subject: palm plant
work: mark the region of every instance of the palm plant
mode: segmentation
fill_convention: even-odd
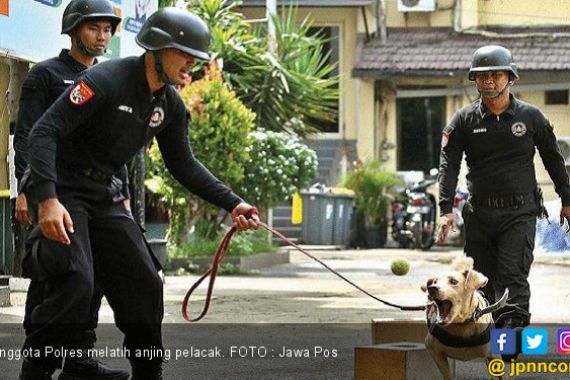
[[[339,77],[331,74],[336,66],[328,64],[328,56],[323,50],[326,40],[317,36],[309,36],[309,30],[313,23],[307,18],[298,23],[296,7],[284,8],[281,17],[274,17],[276,49],[272,54],[269,49],[269,41],[264,25],[253,29],[235,9],[239,2],[224,0],[188,0],[188,8],[202,17],[208,24],[212,33],[211,49],[215,58],[223,60],[225,79],[237,93],[239,98],[258,115],[255,126],[276,131],[290,130],[302,137],[308,134],[318,132],[317,120],[332,121],[337,113],[338,87]]]

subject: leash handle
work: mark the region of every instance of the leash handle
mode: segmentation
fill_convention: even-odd
[[[192,286],[187,292],[182,303],[182,314],[185,320],[192,322],[198,321],[205,316],[209,308],[211,302],[215,280],[219,266],[226,255],[231,239],[237,231],[237,227],[233,226],[225,235],[219,245],[215,253],[210,269],[203,274]],[[189,299],[194,291],[208,276],[210,276],[205,303],[201,313],[195,318],[190,317],[187,310]]]
[[[213,259],[211,268],[202,275],[191,287],[187,292],[182,303],[182,314],[185,320],[192,322],[198,321],[205,316],[209,308],[211,302],[215,280],[219,266],[226,255],[231,239],[238,230],[235,225],[225,234],[216,251]],[[328,270],[361,292],[375,300],[391,307],[397,308],[403,311],[422,311],[426,309],[426,305],[410,306],[404,306],[388,302],[372,294],[361,287],[330,267],[325,263],[295,243],[279,232],[263,222],[258,221],[258,225],[264,228],[315,261],[322,265]],[[209,275],[210,277],[205,302],[201,313],[196,318],[190,318],[187,309],[190,297],[196,289]]]

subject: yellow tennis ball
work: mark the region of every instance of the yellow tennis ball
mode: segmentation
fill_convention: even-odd
[[[400,258],[396,259],[391,262],[391,270],[393,274],[400,276],[406,275],[409,271],[410,269],[410,265],[407,259]]]

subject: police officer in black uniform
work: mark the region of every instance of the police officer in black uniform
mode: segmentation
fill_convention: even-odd
[[[71,38],[71,49],[63,49],[59,56],[39,63],[31,69],[23,85],[20,100],[20,104],[14,139],[16,175],[20,190],[16,203],[16,217],[21,223],[32,224],[32,216],[28,209],[28,200],[26,193],[33,199],[33,188],[28,165],[28,136],[34,124],[56,99],[72,84],[78,75],[96,62],[96,57],[103,55],[121,19],[114,12],[114,8],[110,0],[72,0],[64,11],[62,22],[62,34],[68,34]],[[110,369],[89,357],[67,357],[59,380],[80,379],[90,379],[123,380],[129,377],[128,371]],[[41,304],[46,284],[40,276],[33,276],[28,291],[24,321],[24,327],[28,335],[37,327],[30,321],[36,307]],[[96,326],[102,295],[100,290],[95,290],[93,297],[91,311],[91,321],[85,327],[86,339],[79,347],[91,348],[96,338],[94,330]],[[125,207],[129,204],[128,177],[126,167],[123,167],[118,176],[123,183],[122,193],[125,198]]]
[[[188,189],[206,200],[231,212],[232,219],[239,229],[257,228],[256,209],[245,202],[216,178],[193,156],[187,134],[189,115],[183,102],[172,85],[183,84],[198,59],[207,60],[210,37],[208,27],[199,17],[177,8],[163,8],[149,17],[135,40],[147,51],[143,56],[110,61],[99,64],[84,73],[72,88],[67,89],[34,126],[29,140],[32,175],[39,207],[39,224],[41,228],[31,240],[32,250],[41,258],[48,255],[59,262],[43,261],[47,271],[65,271],[65,275],[48,288],[49,293],[33,316],[45,324],[26,338],[23,348],[42,350],[46,345],[72,347],[73,342],[82,332],[79,328],[87,319],[95,275],[114,313],[117,326],[125,335],[124,344],[131,363],[133,380],[162,380],[162,358],[154,356],[136,355],[136,352],[158,352],[162,349],[161,324],[163,313],[162,282],[157,272],[157,264],[145,242],[141,230],[116,197],[119,190],[112,179],[114,174],[155,136],[166,165],[176,179]],[[36,369],[50,371],[58,358],[44,356],[33,361]]]
[[[536,218],[543,213],[542,196],[537,186],[533,157],[537,149],[561,199],[560,226],[570,219],[570,185],[563,158],[560,153],[551,122],[537,107],[515,98],[510,92],[510,87],[519,76],[510,51],[504,47],[491,45],[482,47],[474,53],[468,79],[474,81],[480,94],[480,99],[458,111],[443,131],[439,178],[441,219],[438,242],[445,242],[449,229],[455,228],[455,216],[451,210],[463,153],[465,153],[468,170],[467,179],[471,198],[464,212],[466,229],[466,254],[474,258],[475,268],[490,279],[485,291],[487,297],[493,300],[500,298],[507,287],[510,293],[509,303],[517,305],[499,310],[495,325],[509,328],[525,326],[530,323],[529,303],[530,291],[528,276],[533,258]]]

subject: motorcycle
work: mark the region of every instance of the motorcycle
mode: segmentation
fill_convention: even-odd
[[[436,203],[435,196],[427,191],[430,186],[436,183],[437,168],[430,170],[431,178],[420,181],[414,184],[411,188],[405,189],[405,198],[392,202],[392,235],[402,248],[407,248],[412,247],[416,249],[429,250],[433,245],[435,241],[436,227]]]

